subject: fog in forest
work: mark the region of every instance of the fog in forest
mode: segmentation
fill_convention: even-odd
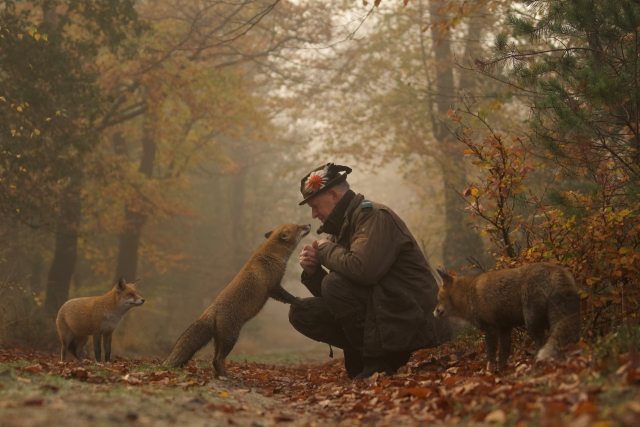
[[[147,302],[131,310],[114,334],[114,355],[165,358],[181,333],[193,322],[240,270],[267,232],[284,223],[310,223],[314,231],[320,226],[307,205],[300,207],[300,179],[315,167],[331,162],[352,167],[348,181],[355,192],[392,208],[405,221],[433,265],[454,269],[470,264],[469,257],[492,266],[485,245],[468,214],[468,202],[459,194],[478,174],[447,127],[447,110],[461,103],[460,90],[477,93],[481,107],[499,111],[499,86],[455,61],[480,55],[493,35],[496,17],[480,7],[464,25],[444,29],[431,26],[445,1],[383,2],[379,5],[338,1],[171,2],[155,1],[115,4],[98,26],[86,10],[18,2],[26,13],[3,27],[7,35],[0,46],[0,112],[3,117],[1,183],[3,194],[0,231],[0,339],[6,344],[55,350],[59,348],[53,320],[60,306],[70,298],[105,294],[121,276],[129,282],[140,279],[137,289]],[[246,324],[231,357],[327,358],[330,349],[298,334],[288,322],[288,305],[270,300],[257,317]],[[310,295],[301,283],[297,254],[319,236],[314,232],[303,240],[290,259],[282,286],[298,297]],[[510,120],[525,114],[514,100],[501,109]],[[211,357],[213,347],[207,346],[200,356]],[[23,28],[33,28],[26,37]]]

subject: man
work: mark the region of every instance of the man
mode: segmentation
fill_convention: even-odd
[[[301,180],[302,205],[309,204],[313,218],[317,218],[323,223],[317,233],[328,233],[329,237],[305,246],[300,255],[300,264],[303,268],[302,281],[314,297],[305,299],[305,307],[291,306],[289,316],[291,324],[301,333],[315,340],[326,343],[344,350],[346,370],[350,378],[366,378],[377,372],[395,373],[399,367],[406,364],[413,350],[435,347],[451,339],[451,329],[447,319],[434,319],[433,311],[437,303],[438,288],[434,273],[404,222],[388,207],[368,200],[350,190],[346,177],[352,170],[348,167],[329,163],[313,170]]]

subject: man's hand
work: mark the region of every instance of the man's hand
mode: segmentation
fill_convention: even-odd
[[[314,275],[317,271],[319,267],[319,263],[315,257],[315,253],[319,243],[315,239],[311,245],[305,245],[302,251],[299,256],[301,266],[307,275],[310,276]]]
[[[322,240],[318,241],[316,247],[318,247],[323,244],[326,243],[330,242],[329,240],[325,238],[326,239],[320,239]]]

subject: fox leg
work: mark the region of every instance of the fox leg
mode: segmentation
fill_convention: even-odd
[[[486,351],[487,367],[487,371],[493,371],[495,368],[496,353],[497,351],[499,335],[497,331],[492,328],[488,328],[485,332]]]
[[[64,336],[61,335],[61,361],[64,362],[66,358],[67,349],[74,340],[74,338],[72,334],[68,334]],[[75,357],[75,351],[72,351],[72,353]]]
[[[75,355],[77,359],[81,361],[85,358],[86,358],[87,354],[85,347],[86,344],[88,340],[88,336],[84,337],[76,337],[72,344],[74,345],[75,351],[74,355]]]
[[[499,358],[499,365],[507,365],[510,354],[511,348],[511,336],[512,328],[508,328],[500,331],[499,336],[500,341]]]
[[[274,299],[280,302],[300,306],[304,306],[304,302],[299,298],[294,296],[287,291],[279,284],[275,288],[270,291],[269,296]]]
[[[226,358],[233,348],[238,339],[240,331],[240,328],[235,328],[228,330],[221,331],[220,323],[217,322],[214,335],[215,349],[215,355],[213,361],[213,365],[219,376],[226,376],[225,361]]]
[[[107,333],[103,335],[104,354],[104,358],[105,362],[109,362],[110,360],[111,347],[112,337],[112,333]]]
[[[67,348],[73,339],[73,335],[72,335],[69,330],[64,332],[59,330],[59,335],[61,346],[61,362],[64,362],[66,358]]]
[[[93,337],[93,342],[94,348],[95,358],[97,362],[101,362],[101,354],[102,350],[101,347],[101,343],[102,335],[100,334],[94,334]]]

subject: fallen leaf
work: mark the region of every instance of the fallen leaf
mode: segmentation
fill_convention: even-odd
[[[506,415],[503,410],[499,409],[498,409],[491,412],[485,417],[484,421],[487,422],[492,422],[505,423],[506,421]]]

